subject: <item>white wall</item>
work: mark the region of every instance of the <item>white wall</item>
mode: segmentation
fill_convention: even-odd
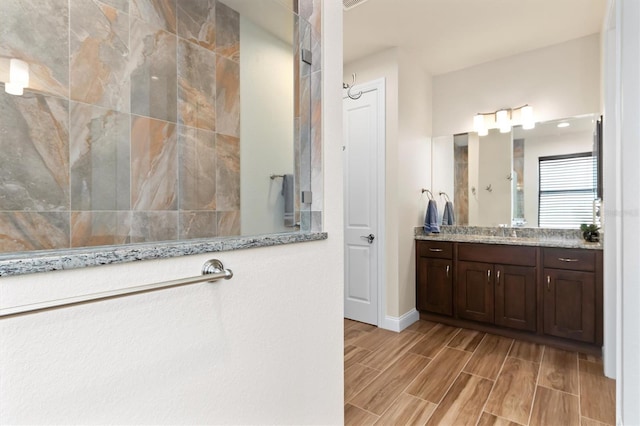
[[[240,159],[241,163],[241,229],[243,235],[292,231],[284,225],[284,198],[281,193],[283,179],[270,180],[270,174],[293,174],[294,158],[293,137],[294,133],[293,52],[291,45],[284,42],[242,16],[240,20],[240,35],[242,42],[242,64],[240,68],[241,110],[241,132],[242,138]]]
[[[4,278],[0,282],[1,303],[67,294],[78,294],[114,287],[125,287],[197,274],[204,260],[216,256],[235,272],[233,280],[185,287],[8,319],[0,320],[0,424],[39,423],[226,424],[341,424],[343,420],[343,271],[341,110],[342,16],[342,5],[334,0],[324,0],[323,89],[323,109],[325,210],[323,222],[330,238],[325,241],[134,263]]]
[[[401,316],[413,311],[417,320],[415,293],[415,248],[414,227],[423,225],[427,199],[421,195],[421,188],[429,188],[431,173],[432,89],[430,74],[420,68],[412,57],[401,50],[399,56],[399,132],[397,162],[397,186],[393,187],[393,180],[387,182],[388,188],[397,192],[398,237],[399,266],[398,285],[399,297],[397,315]]]
[[[413,227],[423,224],[427,196],[422,196],[420,188],[431,188],[431,147],[430,143],[431,125],[431,77],[414,64],[410,57],[395,47],[345,65],[343,81],[350,83],[352,73],[357,73],[357,82],[365,82],[384,77],[386,84],[386,174],[385,207],[386,211],[385,228],[386,271],[385,280],[386,306],[387,324],[395,322],[403,315],[413,313],[416,319],[415,302],[415,264]]]
[[[473,117],[476,113],[493,111],[503,108],[513,108],[526,104],[533,105],[536,121],[545,121],[600,111],[600,48],[599,35],[595,34],[564,43],[486,63],[458,71],[433,77],[433,136],[449,135],[471,131],[473,127]]]
[[[539,178],[538,166],[540,157],[573,154],[593,151],[593,136],[592,132],[588,131],[536,138],[524,137],[524,182],[526,183],[524,187],[524,203],[526,226],[531,227],[538,227]]]

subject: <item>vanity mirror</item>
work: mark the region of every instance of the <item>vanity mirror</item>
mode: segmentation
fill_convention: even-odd
[[[300,191],[311,191],[311,103],[320,95],[311,88],[312,72],[320,69],[310,53],[318,44],[313,28],[281,0],[181,0],[177,2],[53,0],[2,0],[0,6],[0,147],[5,154],[0,160],[0,252],[9,253],[42,250],[302,231],[310,231],[311,204],[301,202]],[[284,176],[291,177],[292,185],[282,185]],[[16,70],[28,75],[13,79]],[[9,90],[19,82],[23,90]]]
[[[589,114],[581,116],[537,123],[534,129],[525,130],[520,126],[514,127],[510,132],[502,133],[497,129],[490,130],[487,136],[480,137],[475,133],[457,135],[452,138],[440,138],[434,144],[434,172],[439,174],[435,180],[434,190],[453,194],[457,225],[482,226],[509,226],[577,229],[581,223],[599,222],[599,200],[602,196],[599,190],[598,154],[601,150],[599,114]],[[453,173],[442,173],[435,163],[446,161]]]

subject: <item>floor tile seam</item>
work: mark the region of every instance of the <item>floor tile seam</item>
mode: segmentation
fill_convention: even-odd
[[[384,373],[383,371],[380,371],[373,369],[379,373],[372,377],[370,381],[359,390],[355,393],[354,393],[350,399],[346,400],[345,399],[345,404],[348,403],[352,403],[351,401],[370,386],[374,381]],[[364,367],[369,368],[371,367],[368,367],[363,365]],[[361,408],[363,407],[359,407],[357,408]],[[355,363],[354,366],[356,365]],[[356,404],[351,404],[354,405]]]
[[[405,393],[425,401],[433,403],[433,402],[425,400],[415,395],[410,394],[406,392],[408,388],[412,385],[428,366],[434,361],[437,356],[437,355],[432,358],[428,357],[418,354],[413,354],[416,355],[421,356],[429,360],[427,364],[418,372],[416,374],[414,378],[401,390],[400,394]]]
[[[520,422],[499,415],[491,411],[483,410],[481,413],[480,418],[482,417],[482,413],[486,413],[494,416],[500,419],[517,424],[521,426],[527,426],[528,424],[529,423],[524,424]],[[479,424],[479,419],[478,422]]]
[[[371,415],[375,416],[377,419],[376,421],[380,419],[381,416],[374,413],[353,403],[351,402],[345,402],[345,406],[346,405],[348,404],[360,409]]]
[[[527,425],[531,425],[531,416],[533,416],[533,408],[536,404],[536,399],[538,395],[538,388],[540,381],[540,374],[542,371],[542,362],[544,359],[544,354],[548,348],[542,344],[542,354],[540,354],[540,364],[538,367],[538,374],[536,377],[536,383],[533,389],[533,398],[531,401],[531,411],[529,411],[529,421],[527,421]]]
[[[496,385],[501,374],[505,364],[508,357],[508,354],[515,343],[515,339],[512,339],[510,346],[503,360],[500,368],[492,384],[490,392],[489,392],[478,417],[475,424],[478,425],[479,422],[482,415],[482,412],[486,411],[486,407],[489,400]]]
[[[578,352],[576,359],[577,374],[577,378],[578,390],[577,388],[578,396],[578,410],[579,422],[581,426],[582,424],[582,383],[580,371],[580,355]]]
[[[543,345],[542,349],[542,353],[540,359],[540,363],[536,380],[533,397],[532,400],[532,404],[527,425],[530,425],[533,412],[533,408],[534,408],[537,396],[537,391],[539,384],[542,368],[542,363],[544,359],[544,354],[546,350],[546,346]]]
[[[403,391],[398,394],[398,395],[389,405],[378,417],[378,421],[389,411],[404,393],[404,391]]]
[[[580,398],[580,395],[558,389],[553,388],[549,386],[546,386],[542,384],[540,384],[536,385],[550,390],[551,390],[563,393],[564,394],[570,395],[575,397]]]
[[[521,360],[524,361],[535,363],[539,364],[541,367],[542,363],[542,358],[541,356],[539,361],[532,361],[523,357],[514,356],[509,354],[508,357]]]
[[[587,416],[582,416],[581,414],[581,424],[582,422],[582,418],[584,418],[590,420],[594,422],[600,423],[609,426],[615,426],[615,425],[595,419],[592,418]]]
[[[460,377],[460,376],[464,371],[464,370],[472,358],[473,357],[473,353],[469,357],[456,376],[444,393],[436,405],[436,409],[438,408],[446,396],[447,396],[451,389]],[[481,340],[478,345],[479,346],[483,342],[487,335],[485,332],[485,334]],[[469,373],[464,372],[469,375],[476,376],[475,375]],[[434,403],[430,401],[426,401],[432,403]],[[450,348],[453,349],[455,348]]]

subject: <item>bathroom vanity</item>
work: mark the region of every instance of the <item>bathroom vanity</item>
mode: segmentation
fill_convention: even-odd
[[[425,235],[416,231],[416,307],[422,319],[478,330],[589,353],[600,353],[603,340],[603,291],[602,246],[598,243],[586,243],[577,238],[557,238],[546,236],[511,237],[464,234]]]

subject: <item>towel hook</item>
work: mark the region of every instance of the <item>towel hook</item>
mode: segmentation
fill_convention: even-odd
[[[356,73],[352,73],[352,84],[350,85],[343,82],[343,89],[347,89],[347,96],[351,99],[355,100],[359,99],[362,95],[363,93],[361,90],[360,92],[356,94],[352,94],[352,89],[356,82]]]
[[[444,197],[446,202],[450,202],[451,201],[449,197],[445,192],[441,191],[440,193],[439,191],[439,195]]]
[[[432,192],[430,190],[422,188],[422,194],[427,193],[429,200],[434,200],[434,198]]]

